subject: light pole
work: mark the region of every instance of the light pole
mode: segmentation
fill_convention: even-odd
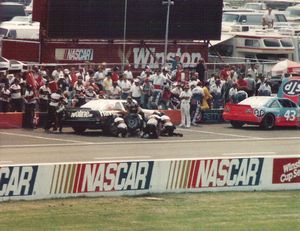
[[[166,24],[165,39],[164,56],[164,65],[165,67],[167,61],[167,57],[168,41],[169,27],[169,23],[170,7],[172,5],[174,5],[174,1],[168,0],[167,1],[163,1],[162,3],[163,5],[167,5],[167,11]]]
[[[125,0],[124,15],[124,20],[123,35],[123,48],[122,63],[122,71],[124,71],[125,64],[125,60],[126,46],[126,39],[127,23],[127,0]]]

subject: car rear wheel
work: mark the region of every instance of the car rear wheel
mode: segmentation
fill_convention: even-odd
[[[230,121],[231,125],[235,128],[240,128],[246,123],[239,121]]]
[[[274,128],[275,126],[275,118],[273,114],[266,114],[262,121],[261,126],[263,128],[269,130]]]
[[[82,133],[87,129],[84,127],[72,127],[72,128],[75,132],[76,133]]]

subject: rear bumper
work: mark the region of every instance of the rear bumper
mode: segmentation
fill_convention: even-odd
[[[224,120],[231,121],[241,121],[247,123],[256,124],[260,124],[262,121],[262,117],[256,117],[255,115],[251,114],[242,114],[244,115],[227,112],[224,112],[223,115]]]

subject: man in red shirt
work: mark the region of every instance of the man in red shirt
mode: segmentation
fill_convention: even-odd
[[[238,78],[237,83],[238,86],[237,87],[238,90],[243,90],[247,92],[248,92],[249,88],[248,90],[248,82],[244,79],[244,75],[245,74],[241,73]]]

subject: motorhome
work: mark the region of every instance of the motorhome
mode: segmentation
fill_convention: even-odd
[[[222,24],[222,31],[224,32],[237,31],[242,31],[244,27],[245,28],[249,28],[246,30],[253,29],[261,29],[262,27],[262,20],[264,13],[260,12],[247,12],[241,11],[243,12],[225,12],[223,13]],[[288,24],[287,20],[285,16],[282,12],[275,12],[274,15],[275,17],[274,28],[282,27],[284,26],[288,26]]]
[[[1,25],[0,28],[0,39],[4,37],[8,38],[19,39],[38,39],[39,37],[39,23],[33,23],[31,24],[11,25]]]

